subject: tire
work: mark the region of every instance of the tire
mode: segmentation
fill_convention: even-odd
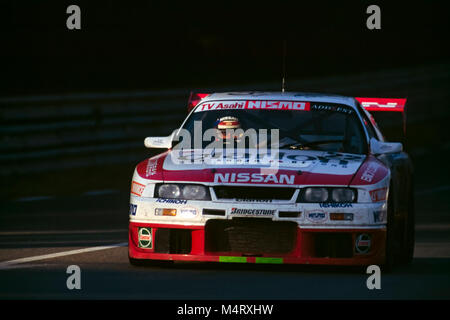
[[[382,266],[383,271],[387,272],[391,272],[394,268],[397,263],[398,258],[397,257],[397,251],[395,245],[395,239],[396,241],[395,232],[395,220],[394,213],[395,215],[393,196],[393,188],[390,188],[387,207],[387,228],[386,235],[385,258],[385,262]]]
[[[414,198],[414,194],[412,186],[408,196],[408,205],[407,216],[405,220],[405,224],[404,246],[402,252],[402,264],[408,265],[412,262],[414,254],[415,240],[415,221]]]

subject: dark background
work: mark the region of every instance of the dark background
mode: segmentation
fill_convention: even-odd
[[[402,142],[421,172],[435,161],[430,155],[422,164],[418,156],[449,153],[449,136],[445,126],[450,121],[449,90],[450,59],[448,43],[449,11],[445,1],[393,1],[389,2],[355,1],[303,1],[241,2],[219,1],[200,2],[134,1],[0,1],[0,198],[19,199],[26,197],[80,194],[93,190],[115,189],[127,194],[134,167],[138,162],[161,151],[142,147],[145,136],[169,135],[186,117],[186,105],[190,91],[280,90],[283,66],[283,44],[286,43],[286,89],[294,91],[314,91],[355,96],[407,98],[407,136],[392,140]],[[381,30],[370,30],[366,27],[367,7],[376,3],[381,9]],[[66,8],[75,3],[81,8],[81,30],[68,30]],[[441,173],[423,184],[439,185],[446,175]],[[384,131],[402,129],[398,122]]]
[[[132,1],[2,1],[0,5],[0,54],[2,83],[0,93],[4,95],[17,95],[43,93],[133,90],[180,87],[199,87],[217,84],[237,84],[255,81],[278,81],[282,76],[282,41],[287,39],[287,79],[298,79],[327,74],[350,73],[435,62],[448,61],[448,7],[445,1],[392,1],[388,3],[373,1],[296,1],[248,2],[212,1],[206,2]],[[67,30],[66,25],[66,7],[75,3],[81,7],[81,30]],[[378,4],[381,9],[381,30],[368,30],[366,8],[371,4]]]
[[[128,238],[129,191],[135,164],[162,150],[143,148],[144,137],[170,134],[186,116],[186,106],[190,91],[281,90],[283,40],[287,40],[287,90],[335,93],[351,96],[407,98],[407,134],[402,140],[415,168],[416,254],[412,265],[383,277],[382,291],[365,289],[366,273],[359,275],[335,268],[323,269],[271,268],[267,266],[177,267],[173,269],[133,268],[128,263],[126,247],[46,260],[0,271],[0,299],[35,299],[165,299],[445,299],[450,298],[450,221],[449,176],[450,141],[448,126],[450,121],[450,58],[448,45],[449,11],[445,1],[305,1],[237,2],[223,1],[195,2],[91,1],[0,0],[0,262],[81,247],[125,243]],[[72,264],[80,265],[83,271],[83,291],[76,293],[66,289],[66,267]],[[68,30],[66,9],[71,3],[81,6],[81,30]],[[368,30],[366,8],[377,3],[381,9],[381,30]]]

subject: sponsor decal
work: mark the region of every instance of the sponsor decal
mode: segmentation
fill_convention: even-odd
[[[347,208],[352,207],[354,206],[350,203],[321,203],[319,204],[321,208]]]
[[[146,171],[146,176],[148,177],[153,175],[156,174],[157,165],[158,161],[157,159],[152,160],[150,159],[147,164]]]
[[[145,188],[145,185],[139,183],[135,181],[132,181],[131,193],[138,196],[141,196]]]
[[[154,138],[152,141],[153,144],[156,145],[163,145],[165,141],[164,140],[163,138]]]
[[[379,166],[377,163],[372,162],[370,163],[369,163],[367,167],[361,176],[361,180],[367,181],[368,182],[372,182],[373,179],[377,170],[378,170]]]
[[[255,263],[272,264],[283,264],[283,258],[279,258],[265,257],[256,257],[255,259]]]
[[[309,221],[317,223],[318,222],[322,222],[326,220],[327,219],[327,215],[325,212],[321,211],[312,211],[306,213],[306,217]]]
[[[197,210],[195,208],[189,207],[185,207],[180,210],[180,215],[185,216],[195,216],[197,214]]]
[[[130,215],[135,216],[136,214],[137,209],[137,205],[133,204],[130,204],[129,216]]]
[[[387,188],[385,187],[383,188],[381,188],[370,191],[370,195],[372,202],[386,201],[387,192]]]
[[[344,113],[348,114],[352,114],[354,111],[350,108],[342,106],[336,105],[332,105],[316,104],[312,104],[310,109],[316,111],[330,111]]]
[[[219,256],[219,262],[237,263],[245,263],[247,262],[247,258],[246,257],[242,257],[226,256]]]
[[[395,109],[397,106],[397,102],[389,102],[385,104],[380,103],[376,102],[362,102],[362,106],[365,108],[375,107],[376,108],[391,108]]]
[[[288,101],[281,101],[259,100],[249,100],[247,101],[239,101],[205,102],[195,109],[195,112],[214,110],[241,109],[260,109],[283,110],[289,110],[310,111],[310,102]]]
[[[272,201],[272,199],[248,199],[242,198],[244,199],[235,199],[235,201],[240,202],[247,202],[264,203],[271,203]]]
[[[242,149],[234,149],[233,152],[229,152],[224,149],[203,149],[187,150],[175,150],[169,154],[168,159],[164,164],[164,169],[169,170],[180,170],[180,165],[207,164],[217,168],[228,166],[250,167],[257,166],[262,167],[261,170],[265,170],[266,165],[267,169],[280,167],[297,171],[301,170],[306,172],[311,171],[322,174],[345,175],[354,174],[356,170],[360,167],[363,158],[359,156],[337,153],[322,153],[318,156],[316,152],[306,152],[302,154],[291,152],[280,151],[269,153],[252,153],[248,150]],[[282,172],[288,175],[266,177],[269,173],[274,174],[277,172],[271,172],[255,171],[253,176],[247,172],[234,173],[218,174],[215,178],[216,182],[226,181],[235,182],[257,182],[264,183],[264,179],[271,180],[281,180],[287,184],[292,183],[296,175],[288,174],[291,172]]]
[[[359,101],[365,110],[370,111],[396,111],[403,112],[406,103],[406,99],[381,98],[374,98],[356,97],[355,99]]]
[[[248,215],[261,216],[273,216],[275,212],[275,210],[263,209],[246,209],[232,208],[230,214],[235,215],[243,215],[250,216]]]
[[[138,235],[138,243],[139,247],[144,248],[151,249],[152,247],[152,229],[150,228],[139,228]]]
[[[179,204],[186,204],[187,202],[187,200],[181,199],[174,199],[162,198],[158,198],[157,197],[156,202],[161,203]]]
[[[358,253],[364,254],[369,252],[370,251],[371,243],[371,239],[370,235],[366,234],[362,234],[358,235],[355,241],[355,248]]]
[[[264,175],[260,173],[250,173],[242,172],[240,173],[215,173],[214,178],[214,183],[262,183],[285,184],[294,184],[295,179],[295,175],[280,174],[278,175],[272,174]]]
[[[185,150],[177,153],[172,153],[169,155],[179,161],[183,160],[187,160],[191,161],[196,160],[205,160],[209,159],[214,160],[218,163],[225,163],[231,160],[239,160],[243,163],[267,164],[274,161],[277,161],[284,164],[293,164],[296,166],[309,166],[313,162],[318,161],[322,163],[328,164],[332,163],[344,167],[348,165],[350,161],[361,161],[363,157],[355,155],[335,153],[331,152],[320,156],[312,155],[285,153],[287,152],[279,152],[272,154],[267,153],[261,154],[257,154],[251,153],[245,150],[239,150],[239,152],[222,152],[225,150],[213,150],[215,152],[207,153],[196,150]]]

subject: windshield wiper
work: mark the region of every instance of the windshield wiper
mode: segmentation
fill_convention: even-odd
[[[280,145],[279,148],[282,149],[290,148],[293,146],[303,145],[305,142],[305,141],[296,137],[290,136],[286,136],[279,140]],[[284,141],[282,140],[287,140],[289,141]]]
[[[304,143],[298,142],[291,144],[283,146],[284,147],[282,148],[287,147],[291,149],[303,149],[303,148],[312,146],[317,145],[331,143],[342,143],[345,141],[343,140],[320,140],[316,141],[313,141]]]

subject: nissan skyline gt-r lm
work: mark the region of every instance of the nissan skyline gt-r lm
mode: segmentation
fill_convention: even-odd
[[[166,137],[147,137],[144,143],[147,148],[162,148],[167,150],[138,164],[134,171],[131,188],[129,220],[129,263],[187,261],[288,264],[379,265],[389,268],[397,264],[411,262],[414,249],[414,219],[413,170],[411,161],[400,142],[387,142],[375,121],[374,114],[402,115],[403,123],[398,126],[404,129],[406,99],[376,98],[359,98],[330,95],[303,93],[246,92],[242,93],[191,94],[188,104],[188,115],[181,127]]]

